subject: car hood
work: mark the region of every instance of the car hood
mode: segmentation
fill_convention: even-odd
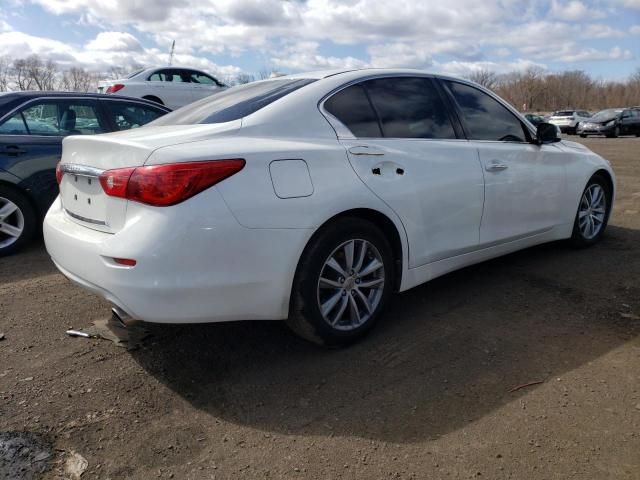
[[[236,135],[241,126],[241,120],[218,124],[192,125],[150,126],[118,132],[98,135],[76,136],[70,136],[64,139],[63,146],[62,163],[72,163],[102,169],[110,169],[144,165],[146,161],[153,152],[160,148],[211,139],[222,136]]]

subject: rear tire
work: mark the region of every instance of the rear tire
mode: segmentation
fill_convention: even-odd
[[[574,222],[573,232],[570,241],[573,246],[577,248],[583,248],[591,246],[600,241],[607,227],[611,206],[612,193],[608,181],[600,174],[596,174],[590,179],[585,188],[579,202],[578,208]]]
[[[32,240],[36,229],[37,219],[34,209],[26,196],[17,189],[9,186],[0,185],[0,257],[7,256],[17,252]]]
[[[348,345],[363,337],[375,324],[394,287],[395,279],[395,264],[390,244],[381,231],[373,224],[360,218],[346,217],[337,220],[315,234],[305,249],[295,276],[290,305],[290,314],[287,322],[290,328],[301,337],[317,344],[332,347]]]
[[[580,134],[581,139],[582,138],[586,138],[588,136],[585,134]]]

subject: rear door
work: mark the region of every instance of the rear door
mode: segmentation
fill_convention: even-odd
[[[484,173],[485,193],[484,211],[480,232],[480,245],[485,246],[514,240],[543,232],[562,222],[560,209],[565,189],[565,154],[555,145],[539,145],[531,143],[531,135],[518,117],[495,98],[471,85],[449,80],[442,82],[457,106],[467,137],[477,149]]]
[[[347,127],[350,133],[339,139],[347,150],[350,162],[360,179],[400,217],[407,232],[409,243],[409,267],[415,267],[475,249],[478,244],[484,194],[483,176],[476,149],[463,139],[459,139],[453,121],[433,81],[426,77],[382,77],[350,86],[333,95],[323,105],[324,110]]]
[[[72,134],[77,135],[99,133],[106,131],[95,100],[89,99],[43,99],[30,102],[0,125],[0,167],[21,179],[23,188],[32,194],[38,203],[41,210],[46,210],[58,194],[58,189],[55,179],[55,166],[60,161],[63,137]]]

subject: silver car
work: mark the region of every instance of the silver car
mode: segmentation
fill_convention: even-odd
[[[587,120],[592,116],[590,112],[584,111],[567,109],[567,110],[556,111],[549,118],[548,122],[559,127],[562,133],[566,133],[575,134],[579,123]]]

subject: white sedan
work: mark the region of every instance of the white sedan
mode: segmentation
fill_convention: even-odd
[[[556,128],[543,122],[536,129],[505,102],[486,89],[467,81],[409,70],[362,70],[300,74],[238,86],[169,114],[143,128],[106,135],[67,138],[58,172],[61,194],[48,213],[44,227],[46,247],[56,265],[68,278],[112,302],[120,314],[150,322],[200,322],[260,319],[284,319],[303,337],[329,346],[357,340],[374,325],[390,295],[465,266],[545,242],[567,239],[580,248],[597,242],[605,231],[614,195],[614,175],[608,162],[581,145],[557,139]]]
[[[228,87],[214,77],[202,71],[186,68],[164,67],[146,69],[134,73],[123,79],[104,81],[99,83],[98,93],[115,94],[147,99],[174,109],[178,108],[221,91]]]

